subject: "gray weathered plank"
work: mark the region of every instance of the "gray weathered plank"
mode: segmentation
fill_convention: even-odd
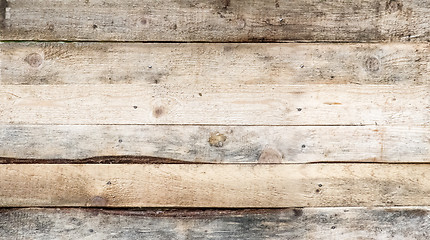
[[[428,164],[323,164],[266,164],[255,165],[233,164],[0,164],[0,207],[63,206],[144,207],[206,207],[229,208],[260,208],[358,206],[418,206],[430,204],[430,169]]]
[[[138,163],[141,156],[172,159],[193,162],[228,163],[288,163],[325,162],[430,162],[430,131],[428,127],[337,126],[308,127],[294,126],[213,126],[113,125],[0,125],[0,157],[12,159],[4,159],[0,162],[48,162],[47,159],[58,159],[50,161],[54,163],[68,162],[64,159],[73,159],[77,163],[82,162],[101,161],[122,162],[130,160],[120,156],[134,156]],[[87,160],[83,158],[104,157],[113,157]]]
[[[161,124],[238,125],[384,125],[425,126],[430,123],[430,89],[428,85],[410,86],[406,88],[401,85],[353,85],[337,84],[279,85],[203,84],[187,84],[177,83],[166,85],[161,84],[141,87],[130,84],[72,85],[3,85],[0,94],[0,124]]]
[[[392,208],[309,208],[297,209],[225,210],[171,210],[167,209],[135,210],[79,209],[0,209],[0,239],[92,239],[209,239],[289,239],[293,240],[304,239],[408,239],[427,240],[430,236],[430,211],[428,207],[396,207]]]
[[[247,85],[270,84],[292,85],[296,84],[385,84],[410,85],[429,84],[428,72],[430,72],[430,48],[428,44],[315,44],[190,44],[92,43],[45,43],[33,42],[25,43],[8,42],[0,44],[0,84],[25,85],[99,84],[138,84],[144,86],[160,84],[230,84],[234,83]]]
[[[239,42],[300,40],[311,41],[428,41],[430,37],[428,28],[430,20],[430,2],[419,0],[402,1],[398,0],[345,0],[333,1],[303,0],[285,1],[271,0],[257,1],[253,0],[241,1],[219,0],[204,1],[194,0],[168,0],[164,1],[140,0],[127,0],[118,2],[98,0],[77,0],[67,1],[45,0],[2,0],[0,6],[0,40],[67,40],[152,41],[233,41]]]

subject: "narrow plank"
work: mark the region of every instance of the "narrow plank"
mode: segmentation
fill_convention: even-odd
[[[267,84],[294,85],[299,84],[381,84],[412,85],[428,84],[429,80],[426,73],[430,72],[430,44],[408,44],[404,43],[376,44],[227,44],[195,44],[87,43],[49,43],[29,42],[23,43],[7,42],[0,44],[0,84],[22,85],[107,84],[137,84],[147,86],[159,84],[242,84],[246,85]]]
[[[99,85],[6,85],[1,88],[0,97],[0,124],[182,124],[231,125],[380,125],[426,126],[430,120],[430,88],[426,85],[405,87],[400,85],[288,85],[282,85],[200,84],[177,84],[146,86],[141,87],[127,84]]]
[[[203,239],[352,239],[408,239],[427,240],[430,235],[430,211],[428,207],[394,207],[390,208],[322,208],[241,210],[169,210],[163,209],[145,210],[67,209],[0,209],[0,239],[64,239]]]
[[[250,0],[244,1],[214,0],[202,2],[197,0],[169,0],[161,2],[146,0],[127,0],[119,2],[106,2],[102,0],[81,1],[77,0],[70,1],[40,0],[29,1],[21,0],[2,0],[0,14],[0,40],[66,40],[129,41],[198,41],[239,42],[301,40],[310,41],[428,41],[430,37],[428,26],[430,19],[430,2],[418,0],[403,1],[399,0],[380,0],[376,1],[360,0],[344,0],[334,1],[304,0],[284,1],[270,0],[258,1]]]
[[[75,164],[1,164],[0,169],[0,207],[59,206],[148,207],[211,207],[234,208],[257,208],[355,206],[393,206],[430,205],[430,169],[428,164],[301,164],[267,165],[240,165],[230,164],[226,165],[198,164],[115,164]]]
[[[147,157],[172,159],[191,162],[226,163],[292,163],[327,162],[430,162],[430,131],[428,127],[335,126],[314,127],[292,126],[178,126],[159,125],[153,126],[141,125],[0,125],[0,163],[20,162],[25,163],[73,163],[96,162],[117,163],[126,162],[147,163]]]

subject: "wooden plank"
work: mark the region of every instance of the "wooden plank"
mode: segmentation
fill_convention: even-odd
[[[430,37],[428,29],[430,18],[430,2],[418,0],[402,1],[393,0],[387,1],[349,0],[329,1],[310,0],[280,1],[275,0],[255,1],[251,0],[245,1],[213,0],[204,2],[196,0],[168,0],[160,2],[148,0],[127,0],[119,2],[106,2],[102,0],[81,1],[77,0],[70,1],[38,0],[29,1],[21,0],[2,0],[0,15],[0,40],[66,40],[129,41],[208,41],[229,42],[301,40],[316,41],[428,41]]]
[[[315,127],[291,126],[217,126],[117,125],[0,125],[0,158],[0,163],[22,162],[59,163],[89,163],[93,162],[120,163],[130,162],[145,163],[149,157],[173,159],[192,162],[227,163],[294,163],[317,162],[430,162],[430,131],[428,127],[334,126]]]
[[[187,207],[258,208],[293,207],[364,206],[393,206],[430,205],[430,169],[428,164],[320,164],[244,165],[227,164],[222,165],[202,164],[91,164],[76,165],[64,164],[2,164],[0,168],[0,207],[60,206],[147,207]]]
[[[427,75],[430,70],[430,44],[303,44],[184,44],[98,43],[43,43],[35,42],[25,43],[7,42],[0,44],[0,84],[21,85],[106,84],[138,84],[146,87],[159,84],[240,84],[247,85],[270,84],[288,85],[315,84],[382,84],[411,85],[430,84]]]
[[[426,240],[430,235],[430,211],[428,207],[397,207],[393,208],[307,208],[301,209],[221,210],[169,210],[163,209],[145,210],[67,209],[0,209],[0,239],[147,239],[315,239],[409,239]]]
[[[0,124],[175,124],[236,125],[391,125],[426,126],[430,121],[430,88],[426,85],[406,87],[399,85],[250,85],[224,84],[220,85],[210,84],[179,84],[146,86],[140,87],[128,84],[102,85],[6,85],[1,88],[0,97]]]

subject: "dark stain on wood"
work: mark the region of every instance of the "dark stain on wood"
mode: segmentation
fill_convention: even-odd
[[[32,53],[28,55],[24,60],[26,62],[32,67],[35,68],[39,67],[43,62],[43,58],[40,54],[36,53]]]
[[[90,206],[97,206],[101,207],[103,206],[107,206],[108,201],[107,200],[107,199],[101,196],[96,196],[91,199]]]
[[[164,107],[156,107],[153,111],[153,116],[157,118],[161,117],[165,112],[165,111]]]
[[[369,57],[366,61],[365,63],[366,69],[367,70],[371,72],[375,72],[379,70],[380,68],[380,60],[379,62],[378,58],[374,57]]]
[[[265,147],[261,152],[260,157],[259,155],[258,163],[269,163],[267,164],[274,163],[282,163],[283,161],[283,156],[281,152],[275,148],[269,147]]]
[[[8,6],[8,1],[6,0],[0,0],[0,29],[4,29],[6,27],[5,23],[6,15],[6,9]]]
[[[402,11],[403,5],[401,1],[397,0],[388,0],[386,4],[386,10],[391,13],[394,12],[398,11]]]
[[[223,0],[223,5],[222,9],[225,11],[229,8],[230,4],[230,0]]]
[[[211,133],[208,141],[210,145],[210,146],[217,147],[222,147],[224,146],[224,142],[228,139],[227,138],[224,134],[217,132],[215,133]]]

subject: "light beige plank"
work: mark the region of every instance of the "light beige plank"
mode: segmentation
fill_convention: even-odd
[[[105,85],[42,85],[32,86],[18,85],[6,85],[1,88],[0,97],[0,124],[179,124],[266,125],[390,125],[426,126],[430,119],[430,89],[427,85],[406,87],[394,85],[286,85],[188,84],[176,84],[148,86],[137,86],[125,84]]]
[[[142,156],[172,159],[193,162],[226,163],[295,163],[318,162],[430,162],[430,131],[428,127],[384,127],[378,126],[340,127],[336,126],[322,127],[274,126],[270,127],[260,126],[181,126],[107,125],[0,125],[0,157],[7,158],[0,162],[45,162],[49,161],[59,163],[70,161],[78,163],[93,161],[84,158],[105,157],[96,159],[94,161],[120,162],[132,159],[138,164]],[[133,158],[125,158],[121,156],[133,156]]]
[[[430,234],[430,213],[428,207],[394,207],[392,208],[325,208],[283,209],[207,210],[176,210],[156,209],[134,210],[82,209],[6,209],[0,210],[0,239],[86,239],[90,240],[97,239],[231,239],[241,240],[246,239],[341,239],[408,239],[427,240]]]
[[[259,165],[165,164],[149,164],[144,165],[130,164],[86,164],[82,165],[42,164],[2,164],[0,168],[0,207],[50,206],[93,206],[116,207],[222,207],[226,208],[247,207],[261,207],[265,208],[278,207],[357,206],[389,206],[430,205],[430,169],[428,164],[299,164],[277,165]]]
[[[77,0],[67,1],[45,0],[2,0],[0,6],[0,39],[5,40],[99,40],[122,41],[271,41],[293,40],[326,41],[429,41],[430,2],[418,0],[403,1],[387,0],[370,1],[366,0],[347,0],[333,1],[303,0],[287,1],[269,0],[259,1],[251,0],[241,1],[219,0],[202,1],[194,0],[170,0],[162,1],[140,0],[127,0],[119,2],[106,2],[102,0]]]
[[[267,84],[280,84],[284,85],[301,84],[392,84],[410,86],[430,83],[426,72],[430,72],[430,44],[292,44],[177,44],[105,43],[28,43],[7,42],[0,44],[0,84],[48,85],[77,84],[137,84],[147,86],[159,84],[242,84],[246,85]]]

